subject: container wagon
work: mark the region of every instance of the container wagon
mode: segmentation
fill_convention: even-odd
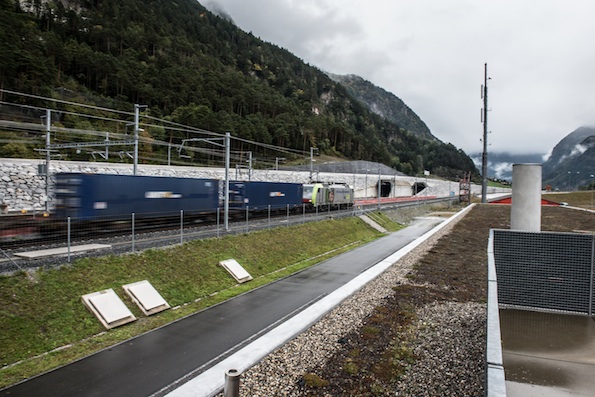
[[[246,181],[230,181],[230,189],[229,208],[235,210],[263,211],[268,209],[275,210],[287,209],[294,210],[302,207],[303,185],[294,183],[270,182]]]
[[[55,213],[58,218],[70,217],[79,220],[101,220],[118,219],[129,217],[133,212],[137,218],[149,218],[175,216],[179,216],[181,210],[190,215],[208,213],[215,213],[219,205],[219,180],[213,179],[175,178],[146,176],[72,173],[57,173],[56,178],[56,204]]]

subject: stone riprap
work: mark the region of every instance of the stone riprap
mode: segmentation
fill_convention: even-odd
[[[15,212],[23,210],[32,211],[44,211],[46,207],[46,199],[49,195],[48,209],[54,208],[52,203],[54,182],[53,174],[67,172],[118,174],[132,175],[133,169],[132,164],[62,161],[51,161],[48,193],[46,197],[46,178],[39,168],[45,166],[45,160],[9,159],[0,159],[0,204],[5,204],[8,211]],[[451,192],[458,197],[459,189],[458,183],[441,180],[390,175],[380,175],[380,180],[391,182],[398,188],[396,197],[411,195],[413,183],[418,182],[428,183],[428,187],[419,195],[438,196],[447,196]],[[137,175],[224,179],[226,171],[222,168],[166,166],[155,165],[138,165]],[[346,183],[354,188],[356,198],[367,197],[377,197],[378,174],[357,174],[323,173],[315,172],[313,176],[316,180],[324,182]],[[277,170],[255,170],[249,175],[247,170],[230,169],[228,178],[239,180],[270,181],[297,183],[310,183],[310,172]],[[476,193],[480,186],[473,186],[473,192]]]

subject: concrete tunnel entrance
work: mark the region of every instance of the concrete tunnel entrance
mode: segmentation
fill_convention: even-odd
[[[427,184],[424,182],[415,182],[412,187],[413,193],[413,195],[416,195],[422,191],[427,188]]]
[[[391,181],[381,181],[376,184],[376,188],[377,192],[380,191],[380,197],[390,197],[390,195],[393,189],[393,185]]]

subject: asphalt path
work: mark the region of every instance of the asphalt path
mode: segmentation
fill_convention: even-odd
[[[442,221],[432,218],[420,218],[406,228],[388,235],[366,245],[347,252],[290,276],[254,290],[155,330],[129,340],[67,365],[0,391],[0,396],[24,397],[39,396],[52,397],[113,396],[142,397],[163,395],[184,382],[206,370],[289,318],[345,284],[369,268],[424,234]]]

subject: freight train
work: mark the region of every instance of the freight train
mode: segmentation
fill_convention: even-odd
[[[134,213],[137,219],[161,218],[178,216],[182,210],[185,216],[207,217],[215,215],[224,205],[225,181],[218,179],[207,179],[99,174],[71,173],[56,173],[54,217],[61,219],[72,218],[81,221],[116,220]],[[240,181],[229,181],[229,207],[230,213],[258,212],[284,210],[298,211],[303,209],[312,210],[319,208],[350,208],[354,202],[353,189],[347,185],[322,183],[305,184],[272,182]]]

